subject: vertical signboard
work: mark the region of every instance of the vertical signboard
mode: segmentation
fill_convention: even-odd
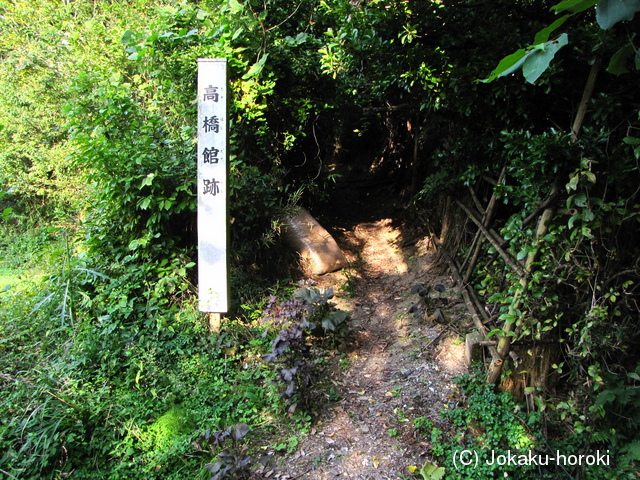
[[[228,230],[228,208],[227,204],[228,190],[228,96],[227,61],[223,59],[198,59],[198,166],[197,173],[198,195],[198,265],[199,287],[199,310],[205,312],[224,313],[228,311],[228,299],[229,295],[227,258]]]

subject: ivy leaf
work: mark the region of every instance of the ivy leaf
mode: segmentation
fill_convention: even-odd
[[[569,229],[573,229],[576,221],[581,219],[582,217],[582,215],[581,214],[577,214],[572,216],[571,216],[568,222],[568,227]]]
[[[632,20],[636,12],[640,10],[640,0],[601,0],[596,7],[596,18],[597,22],[602,29],[608,29],[620,21],[628,21]]]
[[[583,221],[588,222],[594,220],[595,216],[595,214],[589,209],[585,209],[583,212]]]
[[[569,182],[566,187],[568,193],[571,190],[577,190],[577,187],[580,179],[580,175],[579,174],[576,174],[572,175]],[[567,203],[567,208],[569,208],[569,206]]]
[[[12,207],[8,207],[4,209],[1,216],[0,217],[4,220],[8,220],[11,215],[13,211],[13,209]]]
[[[493,336],[496,335],[498,335],[502,333],[502,329],[493,329],[493,330],[489,332],[486,336],[486,339],[488,339]]]
[[[152,185],[153,181],[155,177],[155,173],[149,173],[142,181],[140,187],[141,188]]]
[[[516,322],[517,321],[517,317],[513,314],[508,313],[504,313],[499,316],[500,321],[501,320],[505,320],[503,321],[507,324],[511,324]]]

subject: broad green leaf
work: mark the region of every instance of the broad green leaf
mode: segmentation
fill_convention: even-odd
[[[333,319],[328,318],[324,318],[321,323],[323,329],[324,328],[326,330],[335,331],[336,326],[332,320]]]
[[[606,71],[614,75],[621,75],[629,72],[625,65],[630,58],[636,54],[632,44],[629,43],[618,50],[611,58],[608,66]]]
[[[142,181],[140,187],[141,188],[145,187],[146,186],[152,185],[153,181],[155,177],[155,173],[149,173]]]
[[[628,21],[632,20],[636,12],[640,10],[640,0],[602,0],[597,4],[596,11],[596,18],[597,22],[602,29],[608,29],[620,21]]]
[[[563,34],[556,40],[544,43],[544,49],[535,49],[525,60],[522,67],[523,73],[526,81],[533,84],[548,68],[557,51],[568,43],[568,38],[567,34]]]
[[[131,44],[134,36],[134,32],[130,30],[128,30],[122,35],[121,40],[121,42],[126,45],[127,45]]]
[[[300,44],[305,42],[310,35],[306,33],[299,33],[296,38],[295,40],[297,44]]]
[[[486,335],[486,339],[488,339],[493,336],[496,335],[500,335],[504,332],[503,331],[502,329],[493,329]]]
[[[420,473],[424,480],[441,480],[444,476],[446,471],[444,467],[438,467],[428,462],[426,462],[420,471]]]
[[[560,12],[565,11],[569,11],[575,13],[583,11],[597,4],[599,0],[564,0],[550,9],[553,11]]]
[[[140,203],[140,209],[144,210],[148,209],[153,197],[145,197]]]
[[[574,223],[582,218],[582,216],[581,214],[578,214],[571,216],[568,222],[568,227],[569,229],[573,229]]]
[[[526,49],[521,49],[508,56],[503,58],[498,65],[487,78],[479,81],[484,83],[488,83],[499,77],[506,76],[519,68],[522,64],[527,54]]]
[[[514,323],[517,321],[517,317],[513,314],[509,313],[504,313],[499,316],[499,320],[503,320],[505,323],[510,324]]]
[[[564,24],[571,15],[567,14],[559,18],[547,27],[539,31],[536,35],[534,39],[534,44],[541,44],[547,42],[551,33]]]
[[[584,223],[585,222],[589,222],[593,220],[594,220],[595,216],[593,212],[591,210],[587,209],[585,209],[582,214]]]
[[[232,41],[234,41],[244,32],[244,28],[243,27],[239,27],[234,33],[232,37]]]
[[[596,401],[596,404],[601,405],[603,405],[612,402],[616,400],[616,396],[614,392],[610,390],[604,390],[598,394]]]
[[[573,202],[576,206],[580,207],[584,207],[586,206],[587,198],[586,194],[584,192],[580,192],[574,196],[574,200]]]
[[[265,64],[269,54],[264,54],[260,60],[250,67],[249,71],[241,78],[244,80],[258,76],[261,72]]]
[[[580,177],[577,173],[571,177],[569,182],[566,186],[567,192],[571,190],[577,190],[578,182],[579,184]],[[569,209],[569,204],[568,207]]]
[[[232,13],[239,13],[243,11],[244,7],[244,5],[239,3],[237,0],[229,0],[229,6]]]

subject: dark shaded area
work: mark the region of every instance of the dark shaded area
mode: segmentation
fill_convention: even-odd
[[[411,200],[407,186],[406,177],[410,172],[412,151],[408,144],[411,140],[404,131],[405,137],[399,143],[382,118],[366,119],[362,112],[351,112],[341,130],[325,136],[325,141],[318,146],[323,162],[318,173],[322,187],[319,193],[310,193],[302,199],[303,204],[323,225],[333,233],[343,230],[349,230],[361,223],[372,222],[385,218],[390,218],[400,226],[409,218],[407,208]],[[363,132],[358,129],[364,122],[369,122],[369,128]]]

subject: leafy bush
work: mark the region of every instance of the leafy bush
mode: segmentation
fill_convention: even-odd
[[[101,475],[111,478],[183,478],[183,471],[195,473],[203,469],[203,462],[193,456],[191,441],[202,423],[224,424],[240,422],[260,424],[266,429],[283,408],[280,397],[272,385],[275,373],[262,367],[260,356],[268,350],[269,341],[261,336],[265,328],[253,323],[229,322],[218,337],[211,337],[194,301],[183,298],[178,305],[154,308],[151,296],[132,302],[126,297],[121,297],[120,311],[103,297],[79,297],[67,302],[66,314],[62,316],[62,296],[55,296],[35,310],[44,284],[22,285],[1,293],[0,325],[3,341],[0,345],[1,382],[5,395],[0,407],[2,456],[0,469],[20,478],[46,478],[71,473],[78,478],[97,478]],[[82,279],[85,274],[76,267],[84,265],[72,260],[69,278],[59,277],[62,287],[70,281],[70,291],[78,292],[76,276]],[[118,287],[101,278],[107,295],[116,295]],[[133,316],[147,320],[134,323]]]
[[[441,464],[447,468],[447,478],[501,478],[506,474],[514,478],[530,478],[532,472],[537,471],[536,475],[542,474],[535,466],[519,465],[498,465],[492,458],[511,453],[515,455],[537,449],[543,436],[540,430],[539,415],[535,413],[529,414],[521,411],[511,394],[507,392],[496,393],[493,386],[485,383],[482,375],[468,374],[455,380],[464,395],[465,405],[449,410],[442,411],[442,416],[452,421],[457,433],[454,437],[442,442],[439,435],[432,437],[435,455],[445,456]],[[470,464],[466,465],[459,461],[459,453],[464,450],[470,451],[474,461]],[[539,478],[545,478],[543,474]]]
[[[313,380],[314,364],[310,358],[311,348],[309,341],[309,335],[320,336],[330,334],[336,337],[347,335],[348,312],[336,309],[329,301],[333,296],[332,289],[322,290],[312,287],[303,287],[294,291],[292,298],[281,302],[276,296],[271,296],[267,308],[264,312],[264,320],[280,329],[278,336],[272,341],[271,352],[262,357],[268,362],[278,362],[280,377],[287,387],[282,396],[302,402],[306,405],[310,404],[310,388]]]
[[[206,431],[205,434],[198,438],[194,444],[199,449],[207,448],[219,458],[216,462],[205,464],[207,469],[214,474],[211,480],[221,480],[225,479],[242,480],[249,478],[252,465],[252,458],[246,454],[246,447],[239,442],[250,432],[250,428],[244,423],[239,423],[222,431],[216,432]],[[226,448],[222,447],[231,440],[231,446]]]

